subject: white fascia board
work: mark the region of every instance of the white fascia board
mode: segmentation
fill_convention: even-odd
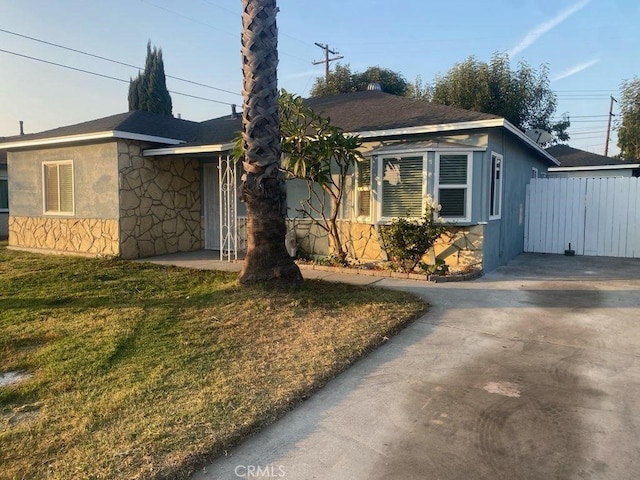
[[[373,130],[354,132],[348,132],[352,135],[356,135],[365,138],[380,137],[402,135],[410,135],[428,133],[436,133],[457,130],[461,130],[487,128],[503,126],[504,119],[499,118],[497,119],[446,124],[429,125],[421,126],[382,130]]]
[[[177,155],[186,154],[213,153],[218,153],[232,150],[234,146],[234,143],[228,143],[224,144],[202,145],[187,146],[183,146],[149,149],[143,151],[143,156]]]
[[[623,165],[611,165],[589,166],[563,167],[550,167],[548,170],[551,172],[559,172],[582,171],[612,170],[624,170],[631,169],[640,168],[640,164],[627,164]]]
[[[185,143],[185,141],[176,139],[134,133],[117,131],[112,131],[113,135],[115,138],[141,141],[153,143],[162,143],[172,145],[177,145]]]
[[[0,144],[0,149],[8,149],[30,147],[44,146],[94,141],[106,139],[115,138],[143,141],[157,143],[174,144],[180,144],[185,142],[179,140],[134,133],[117,131],[103,131],[93,133],[83,134],[27,140],[19,140]]]

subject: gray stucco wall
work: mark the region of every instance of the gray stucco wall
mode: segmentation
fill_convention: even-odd
[[[539,175],[545,173],[550,165],[541,157],[535,154],[532,149],[526,147],[511,134],[501,129],[491,131],[489,137],[489,143],[484,161],[487,168],[484,174],[486,185],[490,186],[491,166],[491,151],[503,155],[503,190],[501,218],[497,220],[488,220],[489,204],[489,194],[484,200],[484,209],[487,213],[487,224],[484,231],[485,235],[483,258],[483,266],[485,271],[490,271],[514,258],[523,252],[524,238],[524,223],[526,192],[526,186],[530,181],[533,168],[537,168]]]
[[[118,191],[117,146],[115,142],[101,144],[41,149],[32,151],[8,152],[8,163],[11,174],[9,181],[9,201],[11,208],[11,215],[15,217],[36,217],[43,216],[43,185],[42,180],[43,170],[42,163],[46,161],[55,161],[72,160],[74,173],[75,218],[118,219]]]

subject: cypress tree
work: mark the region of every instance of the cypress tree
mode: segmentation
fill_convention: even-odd
[[[138,74],[138,77],[130,80],[129,93],[128,98],[130,111],[135,110],[139,110],[168,115],[172,115],[172,100],[167,88],[161,49],[152,48],[150,42],[147,43],[147,54],[144,71]]]

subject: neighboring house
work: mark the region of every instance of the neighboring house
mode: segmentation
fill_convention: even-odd
[[[640,177],[640,163],[631,161],[626,161],[592,153],[562,144],[553,146],[546,149],[546,151],[558,160],[560,165],[556,167],[549,167],[548,174],[548,178],[563,178],[586,177],[593,178],[616,177]]]
[[[9,214],[8,191],[8,184],[6,152],[0,150],[0,239],[5,239],[8,235],[8,218]]]
[[[199,123],[133,112],[60,129],[4,140],[0,146],[9,152],[11,207],[9,241],[11,246],[110,255],[132,258],[205,248],[223,251],[228,258],[243,245],[244,206],[236,200],[241,168],[232,159],[233,142],[241,128],[241,119],[236,114]],[[362,137],[365,160],[354,172],[342,216],[351,256],[363,260],[378,260],[384,257],[375,226],[399,216],[421,216],[428,194],[443,206],[440,215],[455,227],[455,239],[439,246],[436,253],[453,265],[480,265],[487,272],[513,258],[523,251],[525,189],[531,178],[546,173],[548,167],[558,165],[554,158],[502,117],[432,104],[421,100],[395,96],[374,90],[308,100],[307,104],[347,132]],[[307,192],[299,180],[287,183],[290,224],[295,230],[300,249],[309,254],[328,254],[328,239],[295,211]]]

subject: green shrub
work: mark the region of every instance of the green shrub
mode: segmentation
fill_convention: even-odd
[[[448,228],[437,215],[441,207],[429,199],[423,217],[418,219],[413,219],[402,217],[395,219],[389,224],[379,226],[379,232],[383,246],[388,258],[396,268],[403,272],[412,272],[421,261],[424,256],[433,246],[442,234],[446,232]]]

